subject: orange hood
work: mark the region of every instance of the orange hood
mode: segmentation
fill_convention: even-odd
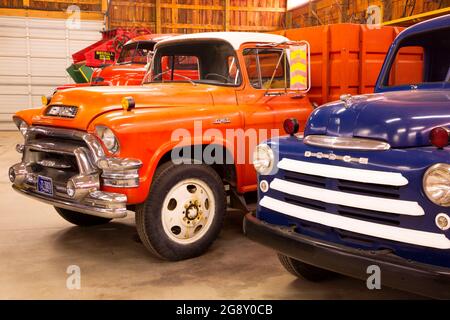
[[[150,84],[142,86],[107,86],[76,88],[59,91],[52,97],[50,105],[58,105],[77,106],[78,110],[75,118],[71,119],[46,116],[44,115],[46,108],[42,108],[40,112],[32,118],[33,125],[41,125],[54,126],[86,130],[91,122],[101,114],[115,110],[122,110],[121,102],[123,97],[133,97],[136,103],[136,108],[170,108],[186,106],[205,105],[213,105],[213,100],[211,92],[216,86],[200,85],[194,85],[190,83],[163,83],[161,84]]]

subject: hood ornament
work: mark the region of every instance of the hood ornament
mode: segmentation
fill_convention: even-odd
[[[344,94],[340,96],[340,99],[343,103],[344,101],[344,107],[347,109],[351,106],[353,102],[353,98],[351,94]]]

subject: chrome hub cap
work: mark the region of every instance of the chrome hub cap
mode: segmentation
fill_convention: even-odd
[[[206,183],[198,179],[188,179],[180,182],[171,189],[164,200],[162,210],[162,221],[165,233],[172,241],[182,244],[187,244],[195,242],[204,236],[210,227],[215,213],[215,200],[212,191]]]

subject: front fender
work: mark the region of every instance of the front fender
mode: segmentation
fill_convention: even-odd
[[[233,155],[231,147],[225,139],[215,139],[212,141],[206,137],[202,138],[203,137],[197,138],[193,137],[186,141],[177,141],[167,140],[158,146],[152,141],[147,145],[141,145],[139,149],[131,153],[121,151],[120,157],[127,157],[139,159],[144,163],[140,170],[140,183],[139,187],[126,189],[120,188],[104,187],[104,191],[122,193],[126,194],[128,198],[128,204],[136,204],[143,203],[147,197],[156,171],[159,165],[167,161],[171,161],[171,153],[173,149],[189,146],[193,147],[213,144],[224,148],[229,154]],[[233,165],[235,166],[236,172],[237,185],[240,186],[240,178],[242,175],[243,166],[236,165],[233,157]]]

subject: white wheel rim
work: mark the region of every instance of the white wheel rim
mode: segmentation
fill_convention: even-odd
[[[204,182],[198,179],[188,179],[180,182],[171,189],[163,201],[163,206],[161,211],[163,228],[167,236],[173,241],[180,244],[190,244],[199,240],[206,234],[210,227],[215,215],[215,201],[213,193],[210,187]]]

